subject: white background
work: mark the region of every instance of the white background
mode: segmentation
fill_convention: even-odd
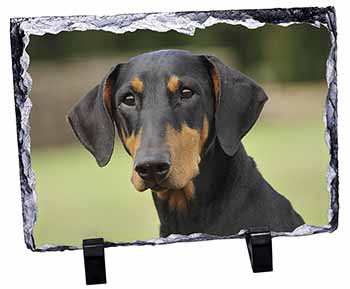
[[[14,288],[18,286],[29,288],[86,288],[84,272],[82,251],[45,253],[33,253],[25,247],[23,235],[15,118],[13,94],[9,27],[9,17],[60,15],[81,15],[86,14],[109,15],[121,13],[202,10],[210,10],[314,6],[336,6],[338,26],[339,152],[340,188],[340,212],[339,229],[331,234],[326,233],[307,237],[273,238],[274,269],[272,273],[252,274],[246,247],[244,240],[233,240],[178,244],[163,246],[125,247],[106,249],[107,285],[98,285],[105,288],[179,288],[199,287],[204,288],[328,288],[347,288],[349,281],[350,244],[349,239],[350,204],[348,192],[350,188],[350,129],[346,127],[350,123],[349,78],[350,51],[349,42],[350,27],[346,1],[238,1],[202,0],[193,2],[182,0],[168,1],[164,0],[152,1],[104,1],[100,0],[87,3],[87,1],[18,1],[2,2],[0,22],[0,93],[0,223],[0,288]]]

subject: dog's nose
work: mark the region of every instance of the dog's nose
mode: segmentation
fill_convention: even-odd
[[[168,173],[170,168],[170,166],[169,162],[151,161],[145,161],[135,165],[135,169],[139,176],[144,180],[150,182],[155,182],[159,183],[164,180]]]

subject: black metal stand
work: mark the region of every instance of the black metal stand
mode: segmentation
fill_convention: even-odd
[[[272,242],[271,233],[268,227],[255,227],[248,230],[246,234],[246,241],[253,273],[273,271],[272,252]],[[103,284],[107,283],[106,278],[104,247],[104,242],[103,238],[98,238],[96,239],[87,239],[83,240],[83,248],[85,269],[86,283],[88,285]]]
[[[102,237],[97,239],[87,239],[83,240],[83,245],[84,259],[85,269],[86,283],[87,285],[104,284],[106,283],[106,271],[105,266],[104,245],[104,241]]]
[[[272,252],[272,242],[271,233],[268,227],[257,227],[255,228],[250,228],[246,235],[246,241],[250,258],[252,269],[254,273],[273,271]]]

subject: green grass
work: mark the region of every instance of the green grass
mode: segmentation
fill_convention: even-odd
[[[105,168],[98,168],[92,156],[79,145],[73,145],[55,149],[39,150],[33,150],[32,155],[33,168],[36,174],[38,199],[38,220],[34,230],[34,236],[38,247],[47,244],[81,245],[81,239],[99,236],[103,236],[106,240],[119,242],[154,238],[158,236],[159,223],[150,192],[136,192],[130,182],[130,176],[132,163],[130,159],[120,146],[116,146],[115,152],[109,165]],[[323,125],[321,121],[317,122],[308,120],[299,123],[291,122],[281,123],[258,122],[252,131],[245,137],[244,142],[248,152],[256,160],[259,169],[272,186],[288,198],[307,223],[318,225],[326,224],[329,198],[326,188],[326,172],[328,164],[328,155],[326,146],[324,142]]]

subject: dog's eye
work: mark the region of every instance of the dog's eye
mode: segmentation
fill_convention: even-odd
[[[182,90],[181,93],[182,98],[191,98],[193,95],[193,91],[187,88],[186,88]]]
[[[130,94],[125,96],[121,99],[121,103],[122,103],[128,106],[135,106],[136,104],[136,100],[134,96]]]

